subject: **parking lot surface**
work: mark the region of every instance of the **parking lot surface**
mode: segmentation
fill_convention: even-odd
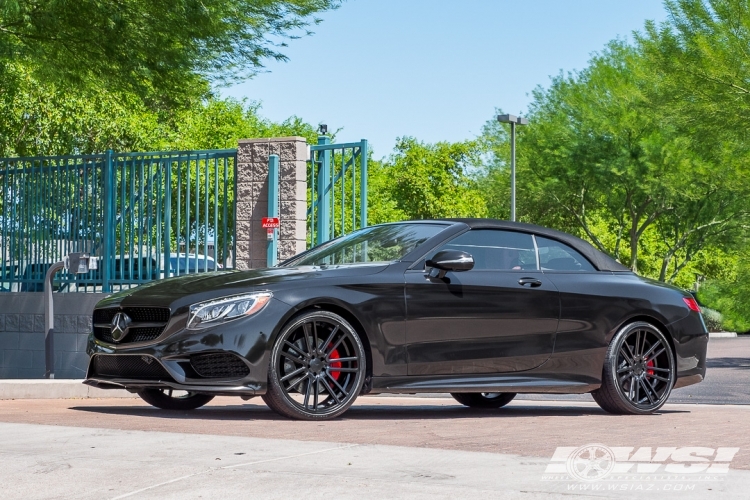
[[[0,400],[0,497],[24,499],[79,498],[360,498],[553,498],[574,496],[584,498],[643,498],[649,490],[664,499],[747,498],[750,481],[750,339],[712,339],[709,350],[709,373],[705,383],[678,390],[659,414],[648,416],[609,416],[592,403],[589,396],[523,396],[499,410],[472,410],[443,395],[361,397],[342,418],[325,422],[288,421],[269,410],[259,397],[246,402],[236,398],[219,397],[201,409],[189,412],[162,411],[149,406],[139,399]],[[573,448],[596,443],[616,449],[644,449],[698,447],[702,449],[740,448],[731,461],[728,475],[649,476],[642,480],[591,484],[550,480],[545,473],[558,447]]]
[[[729,473],[716,482],[696,482],[689,491],[661,492],[679,498],[745,498],[750,481],[750,406],[668,405],[660,414],[646,417],[610,416],[588,403],[518,401],[501,410],[479,411],[467,409],[444,398],[363,397],[342,419],[326,422],[300,422],[280,418],[260,403],[237,404],[236,399],[220,398],[193,413],[160,411],[135,400],[12,400],[0,402],[0,484],[7,485],[2,497],[15,498],[241,498],[245,492],[259,498],[546,498],[570,494],[571,483],[543,481],[545,469],[558,446],[576,447],[594,442],[611,447],[740,447]],[[577,497],[640,498],[643,491],[575,491]]]

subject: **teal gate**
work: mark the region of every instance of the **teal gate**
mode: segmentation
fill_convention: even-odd
[[[319,136],[317,145],[310,146],[311,166],[308,178],[308,188],[310,192],[307,214],[308,222],[308,246],[314,246],[329,240],[367,226],[367,175],[368,145],[366,139],[353,143],[331,144],[328,136]]]
[[[58,291],[112,291],[170,276],[234,266],[235,204],[235,150],[210,150],[206,151],[132,153],[107,153],[91,155],[9,158],[0,158],[0,259],[0,291],[42,291],[45,273],[49,267],[71,251],[89,252],[101,258],[99,268],[85,275],[60,274],[55,286]]]

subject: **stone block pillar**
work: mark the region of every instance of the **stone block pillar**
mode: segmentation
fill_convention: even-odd
[[[236,166],[237,197],[236,264],[237,269],[250,269],[267,267],[267,231],[262,228],[262,218],[268,216],[268,161],[271,154],[279,155],[279,209],[280,225],[278,245],[279,262],[305,250],[306,246],[306,229],[307,191],[306,179],[308,146],[303,136],[265,139],[244,139],[239,141]]]

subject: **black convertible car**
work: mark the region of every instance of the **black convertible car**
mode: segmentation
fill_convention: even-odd
[[[124,388],[137,393],[148,403],[163,409],[192,409],[204,405],[216,395],[261,396],[272,409],[287,417],[312,420],[334,418],[347,410],[359,394],[449,392],[458,402],[471,407],[496,408],[509,403],[517,393],[591,393],[602,408],[611,413],[649,414],[663,406],[673,388],[700,382],[704,377],[708,334],[694,297],[676,288],[638,276],[579,238],[535,225],[480,219],[405,222],[372,226],[320,245],[270,269],[204,273],[163,280],[112,295],[96,306],[88,351],[91,357],[85,384],[105,388]]]

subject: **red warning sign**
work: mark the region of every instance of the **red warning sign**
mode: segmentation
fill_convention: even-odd
[[[263,217],[262,220],[262,228],[270,229],[279,228],[280,226],[280,221],[278,217]]]

